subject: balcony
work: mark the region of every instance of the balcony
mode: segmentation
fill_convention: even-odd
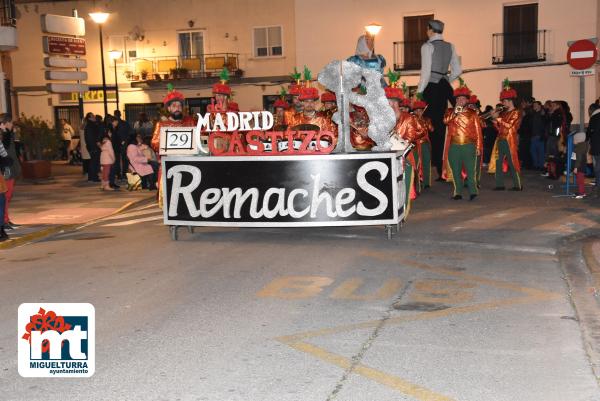
[[[546,50],[547,30],[532,31],[508,33],[496,33],[492,35],[492,64],[496,65],[501,64],[525,63],[546,61]]]
[[[412,41],[399,41],[393,43],[394,54],[394,58],[393,62],[395,71],[420,70],[421,66],[421,46],[427,41],[426,40]]]
[[[231,77],[241,77],[243,73],[239,66],[239,54],[235,53],[212,53],[190,58],[185,58],[177,56],[153,57],[134,58],[128,63],[124,72],[127,79],[131,81],[165,80],[182,79],[205,78],[218,77],[223,68],[227,67],[230,73]]]
[[[6,51],[15,50],[17,47],[16,13],[14,0],[0,0],[0,51]]]

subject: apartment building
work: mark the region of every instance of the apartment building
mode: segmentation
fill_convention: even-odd
[[[119,107],[131,120],[141,111],[155,114],[169,82],[185,94],[190,112],[203,111],[210,99],[210,87],[223,66],[230,68],[235,99],[244,110],[261,109],[271,102],[294,67],[308,66],[315,74],[332,59],[343,59],[353,55],[357,39],[368,23],[375,22],[383,26],[376,39],[376,51],[385,56],[389,67],[402,72],[403,78],[411,88],[418,84],[420,63],[420,46],[426,39],[426,22],[433,17],[446,23],[445,38],[455,44],[464,70],[463,78],[484,104],[496,104],[503,78],[508,77],[521,95],[531,95],[540,100],[563,99],[569,101],[576,121],[579,115],[579,78],[570,77],[570,68],[566,63],[567,41],[598,37],[600,9],[598,0],[479,1],[471,0],[446,1],[442,0],[372,0],[368,2],[353,0],[234,0],[227,2],[212,0],[133,0],[32,2],[25,0],[16,0],[15,17],[19,37],[18,50],[4,49],[2,64],[12,90],[12,113],[38,114],[53,122],[62,116],[74,121],[80,112],[76,94],[53,94],[46,91],[40,21],[41,14],[71,15],[74,8],[86,21],[86,54],[89,91],[84,94],[84,112],[103,113],[99,28],[88,16],[89,12],[101,10],[111,14],[102,27],[107,95],[110,112],[116,108],[115,76],[119,91]],[[586,105],[600,96],[600,74],[585,78]],[[108,56],[111,50],[120,50],[120,57],[114,61]],[[3,0],[10,8],[12,1]]]

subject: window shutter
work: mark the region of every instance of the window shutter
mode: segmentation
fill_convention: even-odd
[[[255,56],[260,57],[268,56],[267,32],[267,28],[254,28],[254,38]]]

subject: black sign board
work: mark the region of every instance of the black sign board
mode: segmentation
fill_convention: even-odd
[[[163,158],[162,178],[164,199],[165,224],[171,225],[272,227],[277,226],[330,226],[396,224],[403,218],[403,202],[404,196],[399,155],[395,153],[370,153],[286,156],[204,157],[185,157],[169,156]]]

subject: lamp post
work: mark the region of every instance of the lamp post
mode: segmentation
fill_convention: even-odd
[[[369,35],[373,36],[374,37],[379,33],[382,27],[381,25],[373,22],[368,25],[365,26],[365,29]]]
[[[116,110],[119,110],[119,92],[118,88],[117,67],[117,60],[121,58],[122,54],[122,51],[118,50],[112,50],[110,51],[109,52],[110,58],[113,60],[114,64],[115,89],[116,93]]]
[[[104,62],[103,39],[102,26],[107,20],[110,13],[100,12],[89,13],[89,15],[93,21],[98,24],[99,28],[100,49],[101,59],[102,84],[103,98],[104,112],[104,116],[108,115],[107,98],[106,88],[105,69]]]

